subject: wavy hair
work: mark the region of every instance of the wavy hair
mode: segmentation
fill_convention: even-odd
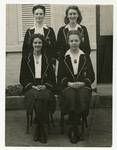
[[[43,35],[41,34],[34,34],[33,36],[32,34],[31,40],[32,50],[34,50],[33,46],[33,42],[35,38],[38,38],[42,40],[42,46],[41,53],[43,54],[45,52],[45,48],[48,46],[46,46],[47,44]]]
[[[79,38],[82,42],[83,35],[84,37],[83,30],[80,28],[77,29],[79,30],[72,30],[68,32],[67,37],[67,43],[69,39],[70,34],[71,35],[78,35]]]
[[[64,23],[67,24],[69,23],[68,13],[70,9],[76,10],[78,14],[77,23],[80,24],[82,20],[82,16],[80,11],[78,7],[79,6],[71,5],[73,6],[69,6],[66,10],[66,15],[64,19]]]

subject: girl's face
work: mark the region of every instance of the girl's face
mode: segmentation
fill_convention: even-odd
[[[68,14],[67,16],[70,22],[74,22],[77,23],[78,14],[76,10],[74,9],[69,9]]]
[[[34,17],[36,22],[41,23],[43,22],[45,15],[43,9],[39,9],[41,8],[37,9],[34,11]]]
[[[41,39],[39,38],[35,38],[33,41],[34,54],[35,52],[38,53],[36,52],[41,52],[42,46],[43,44]]]
[[[81,41],[78,35],[74,34],[71,34],[69,37],[68,44],[69,42],[70,49],[75,51],[76,50],[79,48],[80,42]]]

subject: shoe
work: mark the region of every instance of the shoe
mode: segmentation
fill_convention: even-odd
[[[76,144],[77,143],[79,139],[76,133],[75,132],[74,128],[70,128],[69,131],[69,137],[70,141],[72,144]]]
[[[36,142],[39,141],[39,128],[38,124],[35,128],[33,140]]]
[[[41,136],[38,138],[41,143],[47,143],[47,135],[44,125],[41,125],[40,128]]]

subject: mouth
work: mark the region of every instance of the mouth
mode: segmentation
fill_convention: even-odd
[[[71,21],[76,21],[78,19],[74,18],[70,18]]]
[[[42,48],[40,47],[35,47],[36,50],[40,50]]]
[[[77,45],[73,45],[72,47],[77,47]]]
[[[40,21],[42,20],[42,18],[38,18],[35,20]]]

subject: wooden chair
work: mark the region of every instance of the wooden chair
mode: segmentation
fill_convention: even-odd
[[[87,115],[85,112],[81,115],[81,133],[83,134],[85,130],[85,128],[88,128]],[[64,126],[65,122],[64,118],[65,114],[64,115],[62,111],[61,113],[60,120],[60,130],[61,134],[64,134]]]
[[[26,132],[28,135],[30,131],[30,127],[32,127],[33,121],[33,115],[35,111],[34,107],[33,110],[30,112],[26,111],[26,118],[27,122],[26,127]],[[49,112],[48,121],[48,129],[52,128],[51,127],[51,123],[53,127],[55,127],[54,118],[53,117],[53,113]],[[34,119],[34,121],[35,121],[35,120]]]

